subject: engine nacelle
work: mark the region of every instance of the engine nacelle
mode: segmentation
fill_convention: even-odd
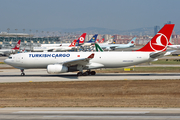
[[[16,51],[15,50],[11,50],[11,52],[13,55]]]
[[[56,64],[52,65],[48,65],[47,68],[47,72],[50,73],[61,73],[68,72],[68,67],[64,66],[60,64]]]

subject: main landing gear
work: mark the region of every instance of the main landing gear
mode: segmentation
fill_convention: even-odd
[[[95,75],[97,73],[95,71],[91,71],[89,70],[85,72],[79,72],[78,71],[77,76],[84,76],[91,75]]]
[[[21,76],[25,76],[24,69],[21,69]]]

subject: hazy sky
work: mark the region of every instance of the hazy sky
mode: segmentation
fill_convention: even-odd
[[[122,30],[127,30],[137,28],[148,27],[152,27],[158,24],[161,28],[167,21],[172,21],[175,25],[175,29],[180,29],[180,0],[0,0],[0,31],[7,31],[7,27],[11,29],[10,31],[16,29],[20,32],[24,29],[33,29],[56,28],[76,28],[97,27],[113,29]]]

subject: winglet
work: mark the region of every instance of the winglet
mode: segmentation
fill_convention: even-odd
[[[11,49],[15,50],[19,50],[20,46],[20,44],[21,40],[19,40],[14,48]]]
[[[87,58],[92,58],[90,59],[94,58],[94,53],[93,53]]]
[[[174,24],[166,24],[151,40],[151,41],[147,43],[144,47],[136,51],[149,52],[153,52],[162,51],[166,51],[170,38],[171,35],[174,27]]]

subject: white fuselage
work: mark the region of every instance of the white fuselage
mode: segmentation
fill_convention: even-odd
[[[103,49],[110,49],[108,50],[113,49],[122,49],[131,47],[135,47],[134,46],[133,44],[99,44],[99,46]]]
[[[48,65],[53,64],[63,64],[63,62],[71,61],[82,58],[86,58],[93,53],[94,53],[94,58],[92,58],[86,66],[87,66],[90,68],[96,69],[99,68],[113,68],[124,67],[138,64],[153,60],[154,59],[150,58],[150,52],[29,52],[27,53],[21,53],[13,55],[12,55],[7,59],[4,62],[16,68],[22,69],[43,68],[47,68]]]
[[[71,47],[67,46],[63,45],[65,46],[53,47],[33,47],[33,50],[31,51],[36,52],[45,52],[46,50],[46,52],[50,50],[55,52],[56,51],[66,51],[74,49],[76,47]]]
[[[68,46],[72,43],[63,43],[61,44],[41,44],[41,47],[57,47],[64,46]]]
[[[168,45],[168,47],[176,49],[180,49],[180,45]]]
[[[15,50],[11,49],[0,49],[0,55],[5,55],[13,53],[15,53]]]

